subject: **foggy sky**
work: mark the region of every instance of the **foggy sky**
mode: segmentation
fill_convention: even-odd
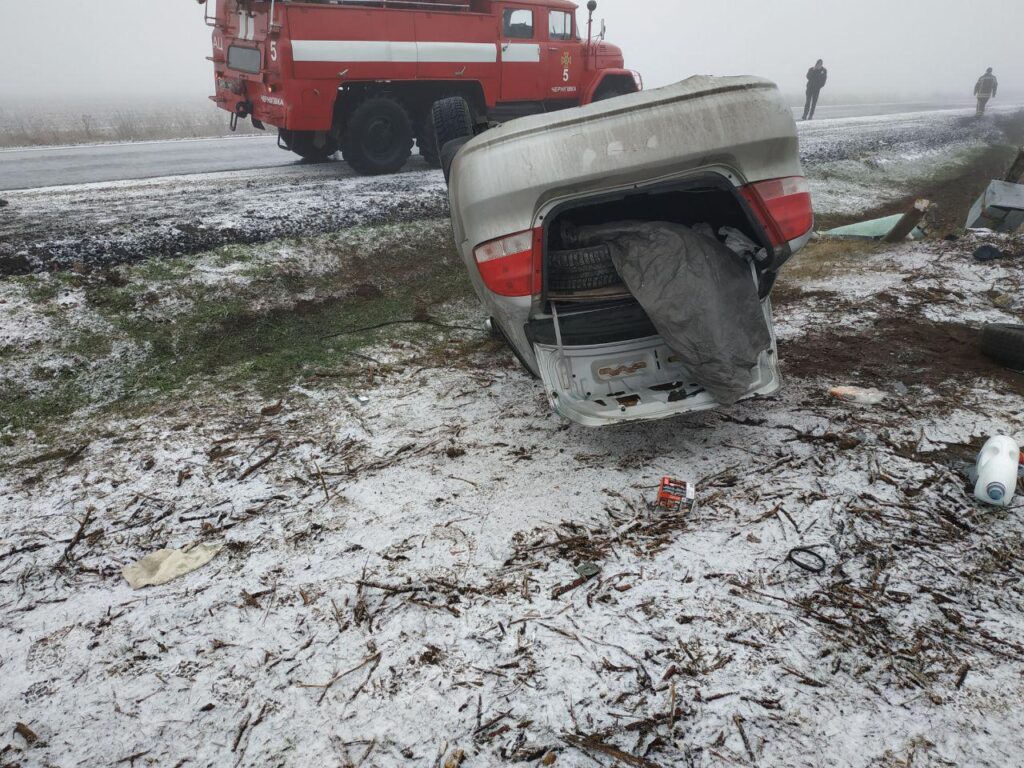
[[[628,66],[641,72],[650,88],[697,74],[756,74],[775,80],[789,95],[802,92],[806,69],[821,56],[831,72],[826,96],[834,100],[868,98],[908,100],[950,97],[969,99],[975,81],[988,65],[994,67],[1006,99],[1024,99],[1024,55],[1021,51],[1024,7],[1022,0],[990,0],[980,5],[957,0],[603,0],[595,17],[608,20],[608,40],[624,47]],[[210,34],[195,0],[0,0],[0,19],[4,33],[0,42],[0,110],[6,101],[118,101],[203,98],[211,92]],[[583,29],[586,15],[584,9],[578,16]]]

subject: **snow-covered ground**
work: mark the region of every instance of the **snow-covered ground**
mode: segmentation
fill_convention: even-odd
[[[353,225],[447,215],[447,200],[441,172],[426,169],[421,159],[413,157],[405,173],[383,178],[358,178],[341,163],[313,166],[291,165],[285,167],[37,189],[1,193],[10,205],[0,210],[0,274],[39,269],[66,268],[77,263],[92,266],[136,260],[154,255],[194,254],[228,243],[257,243],[289,236],[322,234]],[[953,110],[862,118],[824,120],[800,124],[801,148],[819,216],[854,215],[913,194],[917,187],[943,176],[993,145],[1015,143],[1006,133],[1007,125],[1020,120],[1019,111],[1003,109],[978,122],[968,110]]]
[[[1020,322],[1024,311],[1024,239],[980,235],[887,247],[818,241],[788,264],[774,295],[785,388],[776,396],[697,416],[597,430],[572,426],[552,415],[540,385],[519,370],[508,351],[481,333],[478,307],[423,280],[422,301],[392,308],[428,325],[387,327],[367,346],[347,346],[316,324],[310,330],[339,367],[298,367],[293,384],[266,393],[260,367],[233,378],[200,367],[184,384],[160,393],[146,366],[189,365],[189,348],[134,335],[143,321],[178,341],[201,314],[210,346],[229,346],[242,318],[271,317],[264,330],[322,310],[344,312],[345,302],[396,302],[403,282],[461,268],[444,250],[443,182],[430,171],[377,180],[329,179],[329,169],[313,168],[269,182],[241,174],[52,191],[12,194],[11,203],[42,221],[85,210],[76,227],[126,242],[161,229],[185,207],[196,225],[241,227],[246,205],[211,212],[202,202],[248,194],[254,221],[316,208],[358,221],[432,219],[141,262],[124,268],[11,278],[0,283],[0,393],[36,387],[39,406],[0,427],[0,766],[106,765],[575,766],[1005,766],[1018,764],[1024,729],[1024,591],[1022,506],[997,511],[972,501],[961,472],[989,434],[1024,436],[1024,380],[980,355],[976,330],[982,322]],[[149,552],[199,543],[224,544],[212,563],[164,586],[132,591],[119,570]],[[686,516],[654,511],[648,506],[664,474],[697,482],[699,506]],[[855,155],[867,163],[912,150],[885,145],[877,124],[866,120]],[[890,396],[879,406],[847,405],[827,395],[834,385],[877,386]],[[81,380],[82,407],[47,417],[47,388]],[[805,126],[805,150],[833,163],[834,127]],[[802,546],[825,560],[820,574],[799,568],[789,556]],[[997,243],[1007,258],[980,265],[970,255],[981,242]]]
[[[992,110],[985,119],[978,121],[973,110],[949,110],[911,114],[814,121],[800,124],[801,154],[809,176],[816,210],[820,215],[857,214],[905,197],[924,182],[932,182],[960,169],[988,147],[1000,144],[1017,144],[1016,139],[1007,136],[1007,128],[1016,129],[1008,123],[1019,108]]]
[[[412,170],[393,176],[366,178],[340,172],[337,164],[243,171],[62,187],[3,193],[10,204],[0,212],[0,275],[5,259],[28,263],[34,268],[66,268],[77,263],[91,267],[160,255],[194,254],[231,243],[251,244],[287,237],[322,234],[360,225],[447,216],[447,193],[443,176],[436,170]]]
[[[141,417],[106,415],[53,451],[19,442],[0,481],[0,723],[24,723],[38,741],[7,733],[3,760],[24,765],[438,765],[463,750],[467,766],[538,762],[552,752],[558,765],[614,764],[610,749],[634,756],[632,765],[1012,765],[1020,750],[1024,609],[1018,553],[1024,541],[1020,507],[1002,512],[973,503],[956,468],[992,432],[1024,437],[1023,384],[957,340],[965,306],[978,320],[1017,320],[1024,258],[979,266],[972,239],[958,243],[916,244],[838,256],[827,250],[798,259],[779,291],[777,312],[788,384],[779,396],[700,416],[599,431],[570,426],[552,415],[540,388],[495,347],[471,345],[451,361],[424,362],[422,344],[404,342],[367,350],[366,375],[351,385],[304,382],[273,403],[247,391],[227,393],[198,385],[189,395]],[[225,544],[211,565],[162,587],[132,592],[118,570],[149,551],[200,542]],[[665,474],[697,481],[699,507],[687,516],[653,512],[647,504]],[[870,408],[841,404],[826,394],[832,384],[877,385],[892,397]],[[810,547],[825,559],[824,573],[810,574],[786,559],[794,547]],[[1017,297],[1008,309],[992,304],[993,286]],[[598,575],[583,580],[576,569],[593,563]],[[1024,250],[1022,241],[998,241],[1013,254]]]

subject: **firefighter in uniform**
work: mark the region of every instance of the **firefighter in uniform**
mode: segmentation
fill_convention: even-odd
[[[828,76],[828,72],[823,64],[823,60],[819,59],[814,66],[808,70],[807,78],[806,101],[803,116],[803,120],[813,119],[820,93],[827,81]]]
[[[984,115],[988,101],[997,95],[998,81],[993,73],[993,69],[989,67],[986,72],[978,81],[974,90],[974,94],[977,98],[977,116],[979,117]]]

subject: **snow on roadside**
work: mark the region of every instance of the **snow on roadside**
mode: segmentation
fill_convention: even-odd
[[[317,235],[363,225],[406,222],[447,216],[447,194],[443,176],[434,170],[413,170],[387,177],[356,177],[336,163],[317,166],[299,166],[60,187],[4,193],[10,204],[0,225],[0,265],[8,263],[7,271],[65,268],[79,263],[94,267],[162,255],[190,255],[233,243],[250,244],[284,238]],[[68,209],[75,212],[74,218],[63,215]]]
[[[359,225],[409,221],[447,216],[447,194],[442,174],[413,158],[405,172],[388,177],[357,177],[341,163],[306,165],[17,191],[3,194],[10,203],[0,221],[0,274],[63,268],[78,264],[94,267],[164,255],[190,255],[233,243],[248,244],[332,232]],[[961,109],[935,112],[819,121],[799,124],[801,152],[818,214],[853,215],[906,195],[909,188],[957,168],[988,146],[1007,142],[995,120],[1014,119],[1014,113],[999,112],[990,120],[967,119]]]
[[[978,266],[970,239],[950,245],[914,244],[874,250],[842,266],[843,278],[806,277],[795,262],[776,311],[790,354],[786,387],[779,396],[697,416],[596,431],[570,426],[551,414],[539,385],[514,368],[509,354],[485,348],[431,363],[407,343],[408,359],[373,369],[354,387],[308,382],[276,405],[248,392],[190,391],[188,398],[143,419],[110,418],[83,450],[43,458],[24,447],[5,452],[9,467],[0,477],[0,723],[26,722],[41,740],[32,748],[17,736],[6,758],[30,765],[51,762],[166,764],[308,764],[434,765],[462,749],[469,765],[534,764],[552,749],[560,766],[594,765],[565,735],[582,734],[660,765],[783,764],[1014,764],[1022,726],[1024,597],[1015,558],[1024,539],[1020,515],[981,508],[968,499],[952,464],[994,431],[1024,437],[1018,394],[935,361],[937,378],[873,409],[845,405],[826,397],[838,364],[809,369],[799,363],[866,312],[909,323],[926,300],[950,323],[958,320],[935,286],[982,313],[990,283],[1021,279],[1020,259]],[[118,568],[154,549],[223,540],[227,548],[210,566],[163,587],[132,593]],[[699,480],[699,508],[686,517],[651,512],[646,505],[664,474]],[[812,547],[827,560],[823,574],[808,574],[785,559],[796,546]],[[894,393],[908,371],[897,355],[877,385]],[[926,291],[911,304],[891,301],[895,283]],[[576,583],[587,562],[600,566],[598,576]]]
[[[991,115],[984,120],[977,120],[969,110],[946,110],[912,114],[813,121],[799,124],[802,159],[809,178],[815,209],[818,214],[847,216],[855,215],[905,197],[917,186],[963,167],[987,147],[1010,142]],[[1013,113],[1001,111],[998,116],[1010,118]]]

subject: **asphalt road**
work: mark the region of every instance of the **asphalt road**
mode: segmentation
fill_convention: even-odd
[[[297,157],[276,147],[276,137],[229,137],[228,138],[36,148],[0,151],[0,190],[9,190],[223,171],[252,169],[296,164]]]
[[[247,136],[226,138],[35,148],[0,151],[0,190],[14,190],[204,173],[297,165],[296,156],[276,148],[276,136]],[[817,118],[824,119],[916,112],[963,106],[927,104],[869,104],[832,106],[824,104],[818,108]],[[796,118],[801,110],[795,107]]]

